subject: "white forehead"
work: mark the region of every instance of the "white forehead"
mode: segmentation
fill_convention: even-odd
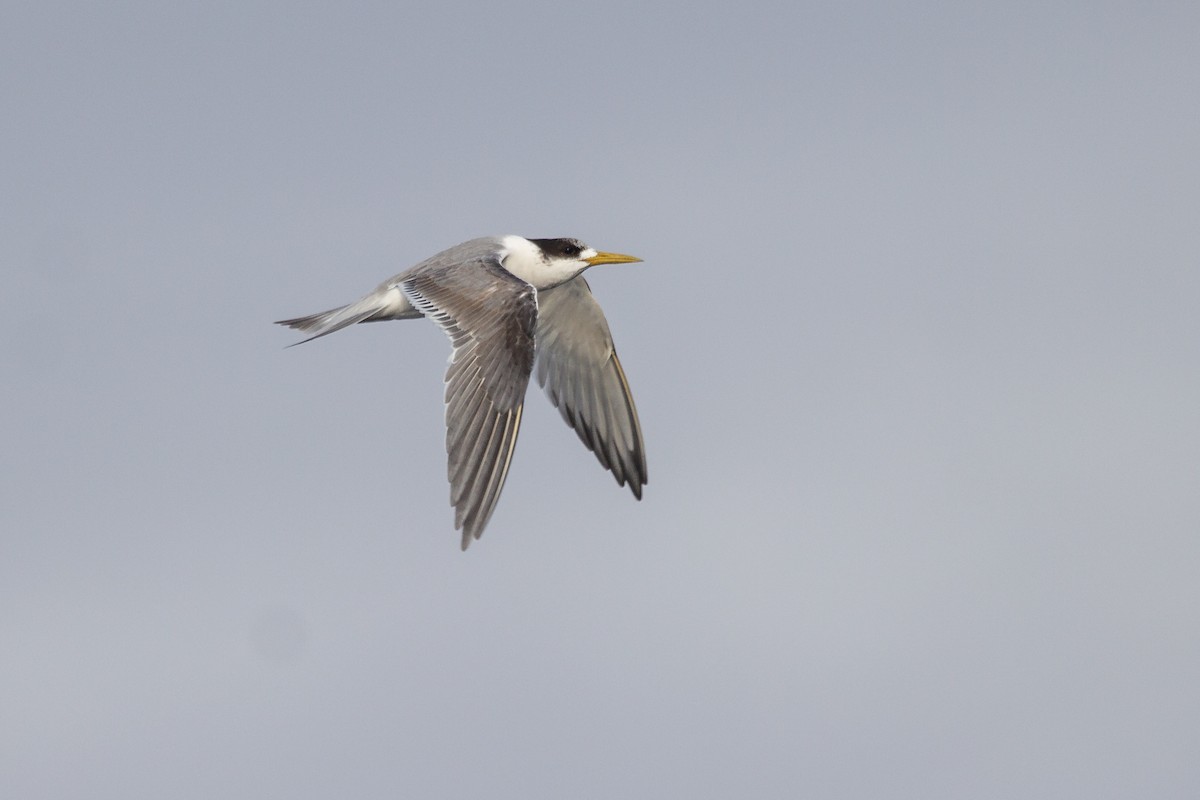
[[[546,255],[539,246],[525,237],[511,234],[501,237],[502,259],[510,255],[520,261],[536,259],[545,260]],[[572,241],[581,248],[580,254],[571,260],[585,260],[596,255],[598,251],[575,238]]]
[[[500,261],[509,272],[539,289],[552,287],[573,278],[588,266],[586,259],[596,255],[596,250],[589,248],[585,249],[576,258],[565,259],[561,258],[550,260],[538,245],[524,237],[513,235],[501,237]]]

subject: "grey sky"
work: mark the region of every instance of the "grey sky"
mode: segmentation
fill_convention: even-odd
[[[443,4],[22,4],[0,14],[0,262],[4,265],[0,469],[0,796],[18,798],[641,797],[1008,798],[1185,797],[1200,794],[1200,491],[1200,227],[1200,8],[1193,3],[649,4]],[[651,481],[641,504],[611,481],[542,398],[532,393],[509,482],[485,536],[464,555],[452,528],[440,422],[446,338],[426,322],[362,326],[302,347],[269,321],[347,302],[405,266],[473,235],[573,236],[646,262],[592,270],[644,423]]]

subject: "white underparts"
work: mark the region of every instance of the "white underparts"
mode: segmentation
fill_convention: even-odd
[[[377,294],[379,310],[371,318],[375,320],[404,319],[420,316],[420,312],[416,310],[398,286],[392,286],[385,289],[377,290]]]

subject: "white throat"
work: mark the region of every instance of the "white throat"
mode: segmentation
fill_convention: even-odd
[[[572,279],[589,266],[582,258],[587,256],[591,251],[585,251],[579,259],[548,259],[539,247],[524,237],[513,235],[502,236],[502,249],[500,260],[505,269],[515,276],[539,289],[551,288]]]

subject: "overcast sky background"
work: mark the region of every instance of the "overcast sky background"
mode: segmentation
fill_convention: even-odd
[[[280,2],[8,4],[0,14],[0,358],[0,796],[15,798],[621,797],[1023,798],[1200,796],[1200,48],[1200,7],[1193,3],[616,3],[349,3],[318,10]],[[505,493],[482,541],[460,553],[445,481],[441,385],[449,344],[423,321],[359,327],[303,347],[270,321],[345,303],[415,261],[471,236],[504,233],[573,237],[646,260],[589,273],[613,329],[645,428],[651,481],[641,504],[618,487],[534,391]]]

